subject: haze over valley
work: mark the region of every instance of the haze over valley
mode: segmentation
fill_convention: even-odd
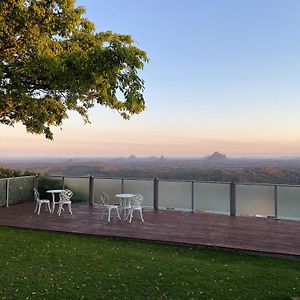
[[[269,183],[300,184],[300,157],[287,158],[230,158],[223,154],[215,151],[213,154],[204,157],[196,158],[187,158],[149,157],[136,157],[134,154],[126,158],[73,158],[75,159],[57,158],[40,159],[34,158],[28,159],[2,159],[1,166],[5,168],[13,169],[46,175],[81,176],[115,177],[132,178],[152,178],[189,180],[212,181],[227,181],[246,182]]]

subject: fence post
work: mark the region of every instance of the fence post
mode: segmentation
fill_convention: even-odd
[[[37,189],[38,191],[38,175],[35,175],[34,179],[33,177],[33,188]]]
[[[192,180],[191,184],[192,182],[191,191],[191,204],[192,212],[195,212],[194,205],[194,183]]]
[[[274,204],[275,214],[275,218],[278,219],[278,189],[277,185],[274,185]]]
[[[65,189],[65,178],[66,177],[62,176],[62,189]]]
[[[158,210],[159,204],[159,180],[158,178],[154,178],[154,193],[153,206],[154,210]]]
[[[124,191],[124,180],[122,177],[121,182],[121,192],[123,195]]]
[[[230,216],[236,216],[236,184],[235,182],[231,182],[230,185]]]
[[[94,205],[94,176],[90,176],[89,179],[89,205]]]
[[[9,207],[9,179],[6,179],[6,207]]]

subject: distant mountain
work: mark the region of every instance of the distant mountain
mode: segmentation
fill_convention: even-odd
[[[212,162],[223,162],[228,160],[228,159],[226,155],[216,151],[217,152],[215,152],[211,155],[205,158],[205,160]]]
[[[130,155],[128,159],[131,160],[136,160],[138,158],[134,155]]]
[[[159,159],[155,156],[151,156],[146,159],[150,160],[155,160]]]

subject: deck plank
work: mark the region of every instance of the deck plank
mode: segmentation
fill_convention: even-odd
[[[292,255],[300,258],[300,221],[280,220],[243,216],[233,217],[216,214],[200,212],[195,213],[172,210],[164,210],[154,211],[150,209],[144,209],[144,215],[145,223],[140,222],[139,218],[134,218],[131,225],[127,222],[118,220],[114,216],[109,224],[100,206],[90,206],[86,204],[72,204],[73,216],[63,212],[60,218],[56,213],[50,214],[43,210],[39,216],[33,213],[34,203],[24,203],[5,208],[0,208],[0,225],[7,226],[35,229],[113,237],[174,243],[247,251],[277,255]]]

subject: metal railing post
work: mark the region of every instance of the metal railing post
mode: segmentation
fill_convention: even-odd
[[[194,205],[194,183],[192,180],[191,185],[192,183],[191,188],[191,206],[192,210],[190,211],[195,212]]]
[[[6,207],[9,207],[9,179],[7,179],[6,182]]]
[[[274,185],[274,210],[275,218],[278,219],[278,186],[276,185]]]
[[[231,182],[230,185],[230,216],[236,216],[236,184],[235,182]]]
[[[159,204],[159,180],[158,178],[154,178],[154,183],[153,181],[154,187],[154,191],[153,206],[154,210],[158,210]]]
[[[38,191],[38,175],[35,175],[34,179],[33,177],[33,188],[37,189]]]
[[[90,176],[89,179],[89,205],[94,205],[94,176]]]
[[[38,175],[35,175],[35,177],[33,177],[33,181],[32,192],[33,201],[35,201],[35,196],[34,189],[38,190]]]
[[[121,192],[123,195],[124,191],[124,180],[122,177],[121,182]]]
[[[66,177],[62,176],[62,189],[65,189],[65,178]]]

